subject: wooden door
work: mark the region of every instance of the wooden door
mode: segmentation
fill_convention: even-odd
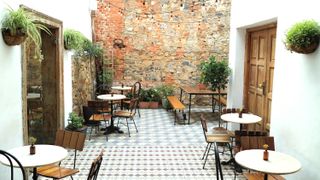
[[[246,68],[245,72],[246,76],[245,81],[244,101],[245,107],[247,107],[249,111],[262,117],[262,122],[257,125],[249,126],[249,130],[265,130],[269,126],[270,122],[272,95],[273,79],[275,56],[276,30],[276,25],[272,24],[267,26],[254,29],[247,30],[247,51]]]

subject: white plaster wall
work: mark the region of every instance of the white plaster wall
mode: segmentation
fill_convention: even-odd
[[[320,160],[318,157],[320,145],[320,139],[317,135],[320,128],[320,116],[318,112],[320,105],[320,54],[319,49],[314,53],[310,55],[302,55],[288,52],[283,44],[285,33],[290,26],[299,21],[306,19],[313,19],[320,22],[320,18],[319,9],[320,1],[316,0],[293,1],[287,0],[278,1],[274,0],[247,0],[243,1],[235,0],[232,3],[231,21],[230,50],[229,58],[230,66],[234,72],[230,86],[228,106],[241,106],[242,102],[243,76],[243,54],[245,35],[242,31],[248,27],[256,26],[277,20],[276,60],[274,77],[273,96],[271,120],[271,135],[275,136],[276,146],[276,150],[289,154],[297,158],[302,163],[302,169],[297,173],[284,176],[288,179],[320,179],[320,175],[318,172],[320,165]]]
[[[0,149],[5,150],[15,147],[23,145],[22,128],[22,116],[21,77],[21,53],[20,46],[8,47],[4,42],[2,36],[0,36],[0,101],[0,111],[1,109],[0,118]],[[8,175],[9,169],[0,164],[0,179],[9,179]],[[4,12],[1,10],[7,7],[2,3],[0,3],[0,18],[2,19]],[[14,5],[11,7],[15,7]]]
[[[21,58],[21,46],[7,46],[4,42],[1,35],[0,37],[0,106],[0,149],[6,150],[15,147],[23,145],[22,120],[22,103]],[[21,4],[23,4],[31,8],[57,19],[63,21],[63,28],[71,28],[82,32],[87,38],[91,39],[91,32],[90,5],[92,8],[92,0],[82,0],[84,1],[70,0],[66,1],[60,0],[11,0],[2,0],[0,3],[0,16],[1,20],[8,5],[15,9]],[[64,93],[65,111],[66,116],[72,110],[72,92],[71,69],[71,56],[66,54],[65,53],[64,62],[64,84],[65,89]],[[0,164],[0,179],[8,179],[8,170]]]

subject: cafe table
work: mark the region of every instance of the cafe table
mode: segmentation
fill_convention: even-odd
[[[269,157],[267,161],[263,159],[263,154],[264,150],[256,149],[249,149],[251,150],[246,150],[238,152],[235,157],[235,161],[240,165],[246,168],[260,172],[264,173],[264,179],[267,180],[268,178],[268,174],[272,174],[281,175],[294,173],[300,170],[301,169],[301,165],[299,161],[293,157],[284,153],[268,150],[269,154]]]
[[[212,110],[214,113],[214,100],[213,96],[215,95],[219,95],[219,93],[218,91],[214,91],[207,89],[200,89],[196,87],[188,86],[183,86],[181,87],[180,88],[180,100],[182,103],[182,96],[183,92],[188,94],[189,98],[188,111],[188,124],[190,124],[191,105],[191,99],[193,95],[208,95],[212,96]],[[226,95],[226,93],[224,92],[220,92],[220,95]]]
[[[225,121],[235,123],[239,123],[240,125],[240,132],[242,129],[242,124],[251,124],[256,123],[262,120],[262,118],[256,115],[248,113],[242,113],[242,117],[239,117],[239,113],[228,113],[221,115],[221,119]]]
[[[114,90],[118,90],[122,93],[120,94],[123,94],[123,91],[128,91],[132,89],[132,87],[128,86],[113,86],[110,88]]]
[[[239,113],[227,113],[222,115],[221,114],[221,119],[227,122],[237,123],[240,124],[240,130],[242,133],[242,124],[249,124],[256,123],[262,120],[262,118],[256,115],[248,113],[242,113],[242,117],[239,117]],[[226,165],[227,164],[234,163],[234,158],[231,158],[230,160],[226,162],[222,162],[222,164]],[[241,172],[241,168],[240,170],[237,166],[236,169],[236,170],[240,172]]]
[[[106,132],[104,133],[109,134],[114,132],[123,133],[123,131],[121,131],[118,127],[114,126],[113,111],[113,101],[120,100],[122,100],[126,98],[126,96],[121,94],[105,94],[101,95],[98,95],[97,98],[102,100],[109,101],[110,101],[111,111],[111,122],[110,127],[109,125],[106,129]]]
[[[34,155],[30,155],[30,145],[18,147],[6,151],[16,157],[24,168],[33,168],[33,180],[36,180],[38,177],[37,171],[37,167],[59,162],[66,158],[68,155],[68,151],[62,147],[53,145],[37,144],[35,145],[36,149],[36,153]],[[3,156],[0,157],[0,162],[5,165],[10,166],[10,161],[9,163],[8,159]],[[17,163],[13,160],[13,166],[15,167],[19,167]]]
[[[120,85],[122,86],[112,86],[111,89],[115,90],[119,90],[121,93],[122,95],[124,91],[129,91],[133,88],[129,86],[124,86]],[[123,109],[123,100],[121,100],[121,109]]]

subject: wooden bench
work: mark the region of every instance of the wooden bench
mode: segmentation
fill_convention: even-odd
[[[171,106],[174,111],[175,115],[174,126],[176,123],[177,117],[176,110],[182,111],[183,113],[183,111],[185,108],[185,107],[176,96],[167,96],[168,102],[169,102]],[[186,116],[184,115],[183,114],[184,120],[186,120]]]

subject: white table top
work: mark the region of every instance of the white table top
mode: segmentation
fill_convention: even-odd
[[[126,97],[125,95],[119,94],[113,94],[113,96],[110,95],[112,94],[104,94],[102,95],[98,95],[97,98],[103,100],[118,100],[125,99]]]
[[[68,156],[68,151],[62,147],[53,145],[49,145],[37,144],[35,145],[36,149],[36,153],[34,155],[30,155],[30,145],[14,148],[7,151],[18,159],[22,165],[22,166],[26,168],[35,167],[46,165],[58,162],[62,160]],[[10,166],[9,162],[4,156],[0,156],[0,161],[2,164]],[[18,164],[13,161],[13,166],[18,167]]]
[[[112,86],[111,88],[115,90],[131,90],[132,88],[133,87],[125,86],[121,87],[123,86]]]
[[[243,124],[249,124],[256,123],[262,120],[262,118],[256,115],[252,114],[244,113],[242,114],[242,118],[239,118],[239,114],[237,113],[229,113],[221,115],[221,119],[225,121],[236,123]]]
[[[268,161],[263,160],[263,154],[264,150],[256,149],[252,149],[250,150],[246,150],[238,152],[235,157],[236,162],[242,166],[253,170],[265,173],[272,174],[288,174],[296,172],[301,169],[301,165],[299,161],[292,157],[286,154],[269,150],[268,149],[269,155]]]
[[[27,95],[27,99],[35,99],[40,98],[40,93],[28,93]]]

